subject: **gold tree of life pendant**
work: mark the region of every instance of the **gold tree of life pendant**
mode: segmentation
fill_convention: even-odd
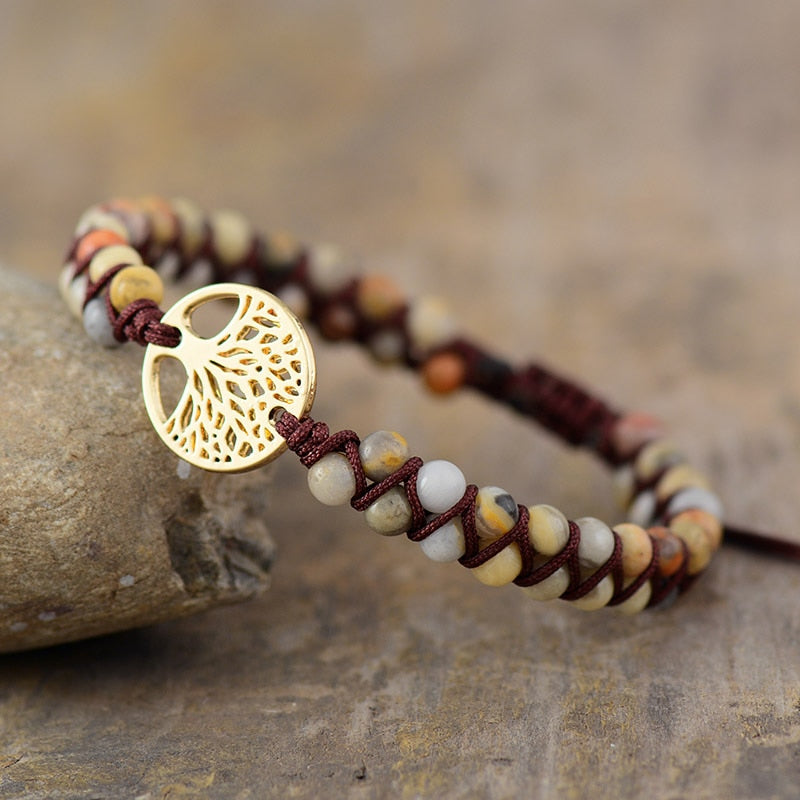
[[[225,283],[201,288],[185,296],[166,312],[161,321],[180,329],[181,342],[174,348],[148,344],[143,362],[142,385],[147,412],[159,436],[172,451],[192,465],[211,471],[240,472],[253,469],[275,458],[286,448],[286,443],[274,428],[277,413],[286,410],[300,418],[310,410],[316,389],[314,355],[307,335],[300,322],[282,301],[264,290],[239,284]],[[192,317],[202,305],[225,299],[236,301],[236,309],[228,323],[216,334],[207,338],[199,335],[192,324]],[[185,372],[186,381],[175,408],[165,409],[161,371],[166,358],[180,362]]]

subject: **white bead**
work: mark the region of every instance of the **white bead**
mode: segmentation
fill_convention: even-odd
[[[614,585],[612,576],[608,575],[600,581],[596,587],[589,592],[582,598],[572,601],[572,605],[579,609],[588,611],[595,610],[606,606],[613,596],[614,590]]]
[[[181,197],[173,199],[170,204],[179,222],[179,236],[182,251],[186,258],[191,258],[200,247],[205,239],[205,216],[202,210],[193,202]]]
[[[629,521],[642,527],[647,527],[652,524],[656,507],[656,497],[654,492],[648,490],[641,493],[636,497],[630,506],[627,514]]]
[[[423,465],[417,474],[417,491],[420,502],[425,509],[434,513],[443,513],[457,503],[462,497],[466,489],[466,480],[461,470],[454,464],[445,460],[433,460]]]
[[[411,302],[407,317],[407,327],[412,345],[420,350],[427,351],[454,338],[457,332],[457,324],[444,302],[437,298],[429,297],[423,297]]]
[[[592,517],[585,517],[575,521],[580,529],[580,540],[578,548],[578,557],[581,567],[590,570],[595,570],[604,564],[614,552],[615,544],[614,535],[610,527],[600,520]]]
[[[213,213],[209,220],[212,230],[214,249],[221,262],[226,265],[236,265],[246,257],[252,245],[252,230],[249,222],[241,213],[229,210],[221,210]]]
[[[115,339],[112,327],[108,317],[105,298],[101,296],[92,299],[83,309],[83,323],[85,331],[92,340],[105,347],[110,348],[119,346],[120,342]]]
[[[631,499],[635,483],[635,476],[633,466],[628,464],[614,471],[613,480],[613,486],[614,494],[618,504],[622,507],[626,507]]]
[[[69,287],[73,279],[75,266],[74,262],[70,261],[63,266],[59,274],[58,285],[59,292],[65,303],[68,303],[69,291]]]
[[[652,595],[652,589],[650,581],[646,581],[631,597],[614,607],[617,610],[622,614],[631,615],[638,613],[644,609],[648,604]]]
[[[695,487],[691,487],[680,491],[672,497],[667,507],[667,516],[672,517],[685,510],[698,509],[708,512],[718,519],[723,518],[723,510],[721,502],[715,494],[705,489]]]
[[[547,578],[534,585],[524,587],[520,587],[525,594],[532,599],[540,601],[545,601],[555,599],[561,596],[568,588],[570,581],[569,573],[567,567],[561,567]]]
[[[308,485],[311,492],[318,501],[329,506],[345,505],[351,499],[355,492],[355,478],[351,465],[345,456],[340,453],[328,453],[308,469]]]
[[[324,294],[330,294],[344,287],[352,277],[355,271],[342,255],[341,251],[335,246],[328,244],[320,244],[309,247],[307,266],[311,283],[316,290]]]
[[[97,284],[109,269],[119,265],[141,265],[143,262],[139,252],[129,245],[117,244],[104,247],[97,251],[89,263],[88,274],[91,281]]]
[[[449,522],[420,542],[420,546],[424,554],[434,562],[449,562],[456,561],[464,555],[466,548],[461,520],[457,518]]]
[[[128,238],[128,232],[125,226],[118,217],[95,206],[86,211],[80,218],[75,230],[76,237],[80,237],[92,229],[110,230],[118,234],[127,240]]]

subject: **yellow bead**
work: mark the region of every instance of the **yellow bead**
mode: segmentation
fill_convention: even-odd
[[[161,245],[167,245],[174,241],[178,231],[178,225],[177,218],[170,204],[165,198],[155,195],[149,195],[139,199],[139,205],[145,213],[150,221],[151,225],[152,236],[155,242]]]
[[[512,543],[483,564],[471,570],[472,574],[481,582],[486,585],[498,587],[510,583],[520,574],[522,567],[521,555],[517,543]]]
[[[607,605],[614,593],[614,585],[612,576],[608,575],[600,581],[596,587],[589,592],[583,597],[576,600],[572,601],[572,605],[582,610],[590,611],[599,609]]]
[[[704,570],[710,562],[715,549],[711,534],[691,510],[674,517],[669,526],[670,531],[685,542],[689,553],[688,574],[695,575]],[[697,512],[711,517],[706,512]]]
[[[107,271],[112,268],[123,264],[128,265],[142,265],[141,255],[132,247],[127,245],[110,245],[99,250],[89,263],[89,279],[94,283],[100,281]]]
[[[666,439],[658,439],[645,445],[635,458],[634,469],[636,477],[643,482],[648,482],[664,469],[686,461],[685,457],[674,443]]]
[[[499,487],[487,486],[480,489],[477,495],[475,503],[475,523],[478,534],[482,539],[495,540],[513,528],[519,517],[519,512],[513,497],[507,492]]]
[[[177,198],[170,201],[179,224],[179,236],[182,252],[188,258],[193,257],[201,246],[205,238],[205,215],[199,206],[184,198]]]
[[[209,220],[212,228],[214,248],[219,259],[225,266],[234,266],[243,261],[250,251],[253,240],[253,232],[249,222],[244,216],[237,212],[228,210],[222,210],[213,213]]]
[[[545,601],[555,599],[561,596],[568,589],[570,582],[570,576],[567,568],[562,566],[556,570],[553,574],[536,584],[525,587],[520,587],[525,594],[532,599],[541,601]],[[534,560],[535,566],[540,566],[543,561]]]
[[[112,306],[119,312],[136,300],[143,299],[150,299],[157,303],[161,302],[163,298],[163,284],[160,277],[152,268],[142,265],[126,267],[118,272],[111,281],[109,287],[109,294]]]
[[[710,489],[710,485],[705,476],[693,467],[683,464],[669,469],[658,482],[656,486],[656,494],[659,501],[663,501],[675,494],[678,490],[689,487],[696,487],[704,489]]]
[[[558,555],[567,543],[570,534],[568,521],[565,515],[553,506],[542,504],[528,507],[529,515],[528,531],[530,543],[536,552],[546,556]]]
[[[356,303],[362,314],[369,319],[378,321],[386,319],[398,311],[405,304],[405,297],[401,289],[388,276],[377,274],[365,275],[359,282],[356,291]]]
[[[646,531],[641,527],[632,523],[625,523],[614,526],[613,530],[620,538],[622,546],[622,567],[624,576],[633,578],[641,574],[651,562],[653,553],[652,541]]]
[[[631,615],[638,613],[646,608],[652,595],[652,587],[650,581],[646,581],[631,597],[616,606],[615,609],[624,614]],[[633,577],[622,585],[624,589],[635,579]]]

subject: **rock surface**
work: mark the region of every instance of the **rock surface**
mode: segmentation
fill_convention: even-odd
[[[0,601],[0,653],[43,646],[144,625],[250,597],[267,588],[273,548],[264,523],[264,472],[230,478],[185,468],[157,439],[146,416],[139,387],[142,350],[132,345],[112,352],[93,345],[64,307],[54,290],[0,268],[4,298],[0,329],[2,388],[0,395]]]

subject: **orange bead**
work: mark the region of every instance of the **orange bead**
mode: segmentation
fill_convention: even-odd
[[[405,303],[405,298],[400,288],[387,276],[377,274],[364,276],[358,283],[356,300],[357,305],[362,314],[372,320],[384,320],[402,308]]]
[[[110,230],[97,229],[91,231],[83,236],[77,245],[75,253],[75,259],[80,265],[91,259],[96,252],[106,246],[117,244],[127,244],[126,239],[118,233]]]
[[[672,576],[680,569],[684,560],[684,550],[681,540],[668,529],[663,527],[651,527],[647,531],[653,539],[657,540],[659,547],[658,573],[665,578]]]
[[[422,368],[422,377],[428,389],[437,394],[448,394],[463,386],[466,375],[466,365],[462,357],[454,353],[443,352],[432,356],[425,362]]]

